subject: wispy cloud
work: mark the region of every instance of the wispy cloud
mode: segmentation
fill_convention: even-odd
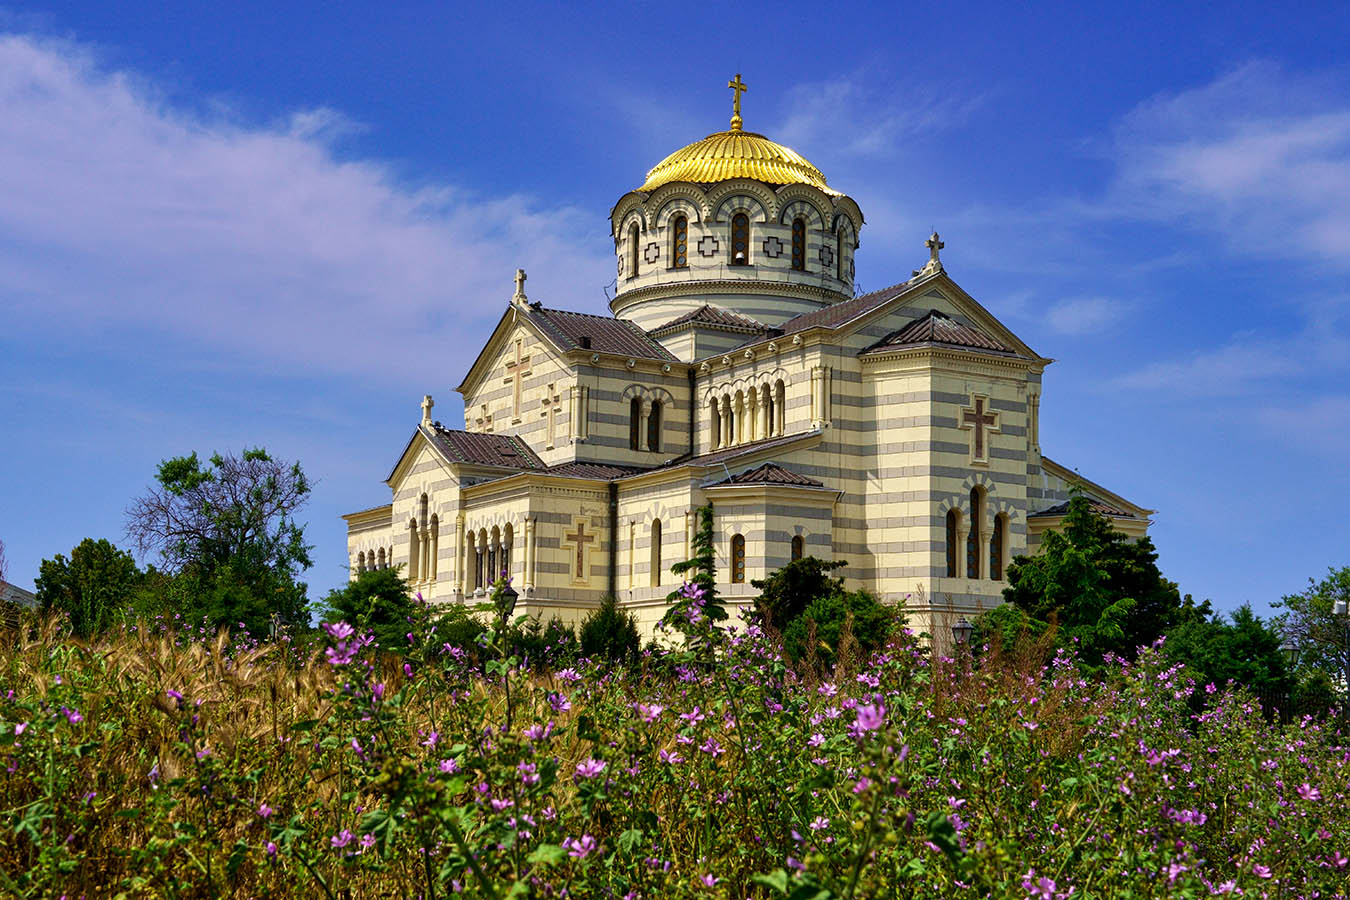
[[[263,359],[279,367],[335,366],[350,371],[388,372],[392,359],[427,360],[444,353],[448,338],[469,328],[481,331],[504,307],[517,265],[529,269],[531,295],[558,304],[596,307],[611,270],[603,243],[577,240],[597,227],[588,212],[541,203],[529,197],[484,197],[446,185],[406,185],[379,161],[344,159],[334,148],[357,126],[332,109],[298,110],[281,124],[250,124],[219,108],[206,112],[175,107],[152,85],[132,74],[107,70],[87,47],[21,35],[0,36],[0,293],[14,305],[7,326],[38,336],[95,334],[114,325]]]
[[[1066,299],[1051,306],[1045,315],[1047,323],[1055,332],[1065,335],[1080,336],[1103,331],[1121,319],[1127,311],[1125,306],[1121,301],[1108,297],[1092,296]]]
[[[1112,152],[1120,168],[1107,205],[1125,215],[1180,221],[1192,227],[1222,234],[1234,249],[1272,259],[1316,260],[1340,267],[1350,264],[1350,95],[1342,75],[1295,76],[1268,62],[1247,64],[1206,85],[1153,98],[1132,111],[1116,127]]]
[[[982,94],[963,94],[949,89],[940,91],[920,84],[906,85],[903,90],[883,91],[861,72],[849,76],[797,85],[788,92],[785,102],[786,116],[774,132],[775,138],[790,146],[829,146],[838,154],[873,157],[891,154],[903,141],[916,135],[936,133],[960,125],[985,101]]]

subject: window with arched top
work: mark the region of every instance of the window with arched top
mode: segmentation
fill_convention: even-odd
[[[946,571],[947,577],[958,577],[958,522],[959,514],[953,509],[946,512],[945,531]]]
[[[640,257],[639,238],[639,230],[638,226],[635,222],[629,229],[629,278],[637,277],[639,273],[639,261]]]
[[[1003,560],[1006,538],[1007,516],[1001,513],[994,520],[994,526],[990,541],[990,556],[989,573],[992,580],[1001,581],[1003,577]]]
[[[731,237],[731,265],[748,265],[750,260],[750,226],[748,216],[742,212],[732,216]]]
[[[976,487],[971,489],[970,498],[970,529],[967,536],[966,547],[966,560],[967,578],[976,579],[980,577],[980,545],[979,526],[982,520],[981,497],[980,489]]]
[[[437,578],[439,527],[438,515],[432,514],[430,521],[426,568],[426,578],[433,581]]]
[[[660,586],[662,575],[662,522],[658,519],[653,519],[650,529],[650,586],[655,587]]]
[[[720,446],[721,440],[721,419],[718,398],[714,397],[711,399],[709,411],[710,444],[709,449],[716,449]]]
[[[415,583],[418,579],[419,571],[419,534],[416,518],[409,521],[409,549],[408,580]]]
[[[798,217],[792,222],[792,250],[791,265],[793,270],[804,271],[806,267],[806,222],[804,218]]]
[[[364,551],[360,551],[357,555],[356,570],[359,573],[366,571],[366,555]]]
[[[731,547],[732,583],[744,583],[746,579],[745,539],[743,535],[737,534],[732,537]]]
[[[846,237],[845,230],[841,227],[837,232],[836,273],[836,278],[842,282],[844,279],[845,265],[844,261]]]
[[[791,559],[795,561],[804,558],[804,538],[799,535],[792,537],[791,544]]]
[[[652,401],[651,410],[649,414],[647,432],[647,446],[649,451],[659,451],[663,411],[663,404],[659,401]]]
[[[672,225],[672,237],[671,256],[673,268],[685,268],[688,264],[688,218],[682,215],[674,217]]]
[[[630,430],[629,439],[630,449],[635,450],[639,449],[641,411],[641,400],[635,397],[630,402]]]
[[[378,563],[377,564],[377,568],[381,570],[387,568],[386,555],[385,550],[382,546],[377,552]]]

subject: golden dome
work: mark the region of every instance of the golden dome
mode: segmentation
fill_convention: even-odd
[[[807,184],[832,195],[841,194],[828,186],[824,174],[798,153],[759,134],[740,130],[734,120],[732,130],[712,134],[673,153],[649,171],[645,182],[637,191],[649,192],[662,185],[678,181],[709,183],[738,178],[747,178],[771,184]]]

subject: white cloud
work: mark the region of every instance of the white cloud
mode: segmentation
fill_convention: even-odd
[[[1113,152],[1120,169],[1108,204],[1126,215],[1182,221],[1193,227],[1222,233],[1235,249],[1268,258],[1313,259],[1343,266],[1350,261],[1350,95],[1335,77],[1296,77],[1269,63],[1251,63],[1199,88],[1161,95],[1137,107],[1116,128]]]
[[[874,82],[859,73],[852,76],[797,85],[790,89],[785,100],[787,116],[773,134],[775,139],[794,147],[830,146],[836,154],[874,157],[891,155],[906,140],[918,135],[943,131],[961,124],[983,103],[983,95],[963,95],[951,89],[940,91],[914,83],[884,94],[869,85]]]
[[[590,232],[605,233],[591,213],[521,197],[480,197],[448,185],[409,187],[380,162],[340,159],[333,145],[358,126],[329,109],[299,110],[279,125],[250,125],[223,111],[206,113],[173,107],[155,87],[129,73],[106,71],[87,47],[17,35],[0,35],[0,281],[0,294],[13,304],[7,324],[43,337],[92,335],[117,326],[157,332],[297,368],[325,365],[360,372],[387,372],[403,358],[413,365],[457,366],[451,338],[469,328],[480,331],[504,309],[517,265],[530,270],[529,294],[549,304],[596,308],[612,271],[604,240],[585,240]]]
[[[1066,299],[1052,306],[1045,314],[1046,321],[1051,329],[1061,334],[1079,336],[1103,331],[1123,317],[1126,311],[1124,304],[1117,300],[1107,297],[1095,296]]]

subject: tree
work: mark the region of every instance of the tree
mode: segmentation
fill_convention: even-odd
[[[1164,653],[1171,659],[1184,663],[1192,676],[1201,684],[1212,683],[1221,688],[1230,681],[1247,687],[1262,697],[1288,697],[1294,688],[1294,679],[1289,675],[1282,650],[1280,635],[1253,613],[1250,605],[1244,604],[1225,621],[1220,615],[1186,621],[1170,632],[1164,645]]]
[[[50,560],[43,559],[35,585],[39,606],[45,612],[62,611],[68,614],[75,633],[83,637],[95,636],[115,623],[118,613],[130,605],[143,577],[130,553],[120,550],[105,539],[95,540],[87,538],[73,549],[69,560],[61,554]]]
[[[1301,593],[1286,596],[1272,606],[1288,610],[1275,620],[1277,629],[1298,646],[1300,653],[1300,668],[1312,672],[1323,672],[1345,692],[1350,684],[1350,566],[1339,569],[1329,569],[1327,577],[1320,581],[1309,580],[1309,586]]]
[[[356,579],[330,592],[324,602],[327,610],[323,616],[325,622],[345,621],[362,633],[371,632],[384,651],[399,652],[408,649],[406,635],[413,630],[411,622],[416,612],[414,602],[410,595],[408,582],[397,568],[385,568],[360,572]]]
[[[1040,552],[1034,557],[1019,556],[1008,568],[1009,586],[1002,592],[1006,601],[1016,604],[1034,620],[1057,621],[1062,642],[1078,639],[1080,654],[1090,662],[1098,662],[1107,651],[1132,659],[1138,646],[1149,644],[1175,626],[1209,612],[1182,600],[1176,584],[1164,578],[1156,565],[1157,553],[1149,537],[1135,541],[1113,528],[1107,519],[1094,512],[1085,494],[1073,494],[1061,530],[1045,533]]]
[[[603,598],[601,605],[587,616],[580,627],[579,640],[582,654],[593,659],[603,659],[620,664],[636,662],[640,647],[640,638],[635,620],[630,613],[618,607],[616,599],[610,594]]]
[[[312,486],[299,465],[275,459],[259,447],[236,456],[216,454],[203,466],[195,453],[161,462],[156,475],[157,485],[127,509],[127,530],[141,553],[158,552],[174,575],[179,595],[190,616],[204,616],[215,625],[242,625],[257,634],[266,631],[274,618],[283,625],[306,624],[306,587],[297,577],[312,564],[302,527],[292,518],[308,499]]]
[[[761,592],[756,602],[757,610],[773,627],[783,630],[816,600],[842,591],[843,579],[831,577],[829,573],[846,565],[844,561],[824,561],[814,557],[806,557],[792,561],[762,579],[751,580],[751,584]]]
[[[706,616],[715,622],[722,621],[729,617],[718,599],[716,583],[715,542],[713,526],[713,507],[711,503],[695,510],[697,525],[692,541],[692,554],[691,559],[671,565],[672,574],[684,576],[688,582],[701,588],[703,592],[702,601]],[[666,598],[674,604],[671,611],[683,610],[687,600],[681,590],[675,590]]]

